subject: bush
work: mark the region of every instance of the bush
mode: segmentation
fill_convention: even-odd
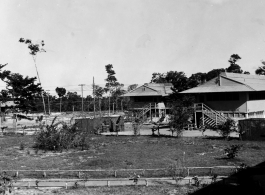
[[[55,123],[56,117],[52,121],[51,125],[41,126],[40,128],[41,130],[36,134],[34,147],[38,149],[49,150],[59,150],[68,149],[74,147],[82,146],[82,150],[85,143],[86,133],[82,131],[79,131],[75,122],[75,124],[71,124],[69,125],[63,122],[61,122]]]
[[[234,120],[230,118],[228,118],[225,122],[221,124],[217,127],[220,135],[223,137],[227,138],[228,139],[230,135],[230,133],[235,132],[237,132],[238,131],[237,122]]]
[[[227,157],[227,158],[231,159],[235,158],[238,154],[239,150],[241,149],[242,145],[232,145],[224,149],[225,153],[225,154]]]

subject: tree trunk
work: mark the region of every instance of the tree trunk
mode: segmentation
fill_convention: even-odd
[[[62,100],[62,96],[60,99],[60,114],[61,112]]]

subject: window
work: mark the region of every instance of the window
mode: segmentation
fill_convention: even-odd
[[[249,95],[249,100],[261,100],[265,99],[265,92],[263,91],[259,92],[250,92]]]
[[[232,93],[212,93],[206,94],[207,101],[235,101],[239,100],[239,93],[235,93],[231,92]]]
[[[138,97],[134,97],[134,101],[137,102],[157,102],[159,100],[158,97],[148,96],[136,96]]]

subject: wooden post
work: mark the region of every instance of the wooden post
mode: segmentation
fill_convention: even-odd
[[[156,117],[156,102],[155,104],[155,119]]]
[[[152,106],[151,108],[151,102],[150,105],[150,118],[152,122],[152,114],[151,110]]]
[[[115,169],[114,174],[115,179],[117,176],[117,171]]]
[[[110,183],[111,182],[107,181],[107,187],[110,187]]]
[[[195,121],[194,120],[195,124],[194,125],[197,129],[197,124],[196,113],[196,109],[194,115],[196,116],[194,117]]]

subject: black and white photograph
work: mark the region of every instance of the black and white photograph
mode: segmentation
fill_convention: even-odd
[[[0,0],[0,195],[199,195],[265,195],[265,0]]]

